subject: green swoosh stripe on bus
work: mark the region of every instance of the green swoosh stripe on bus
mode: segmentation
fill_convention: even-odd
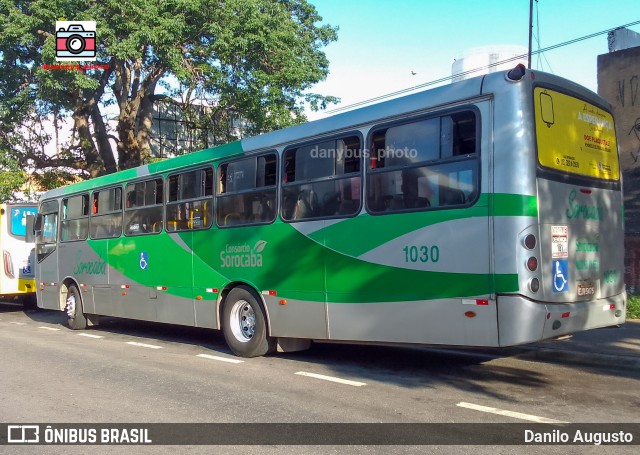
[[[324,241],[327,247],[348,255],[357,257],[393,239],[418,229],[448,221],[478,217],[486,219],[489,199],[492,198],[492,210],[496,216],[523,216],[536,217],[538,213],[536,197],[514,194],[497,194],[482,195],[473,207],[466,209],[452,209],[437,211],[426,214],[422,212],[399,214],[391,218],[383,216],[371,216],[366,214],[337,223],[326,227],[309,235],[309,237],[319,242]],[[354,234],[358,238],[358,242],[353,242]]]
[[[168,286],[167,292],[178,297],[192,297],[193,291],[183,283],[206,283],[207,287],[217,287],[236,280],[294,292],[299,299],[318,300],[319,292],[308,292],[309,288],[329,291],[328,300],[338,302],[395,301],[393,288],[401,287],[414,290],[411,295],[405,295],[403,299],[441,298],[480,295],[496,292],[513,292],[518,290],[517,275],[500,275],[493,277],[487,274],[452,273],[412,270],[362,261],[354,257],[377,247],[386,242],[424,226],[483,215],[488,197],[483,195],[476,206],[466,210],[449,210],[430,213],[425,225],[425,213],[412,213],[396,216],[392,224],[387,217],[360,216],[327,227],[307,237],[288,224],[277,222],[272,225],[216,231],[213,241],[207,231],[186,232],[179,235],[189,251],[166,234],[121,239],[112,243],[109,251],[94,248],[97,254],[117,271],[140,285],[154,287],[160,284]],[[221,270],[220,252],[229,244],[253,244],[259,239],[268,239],[262,267]],[[536,198],[518,195],[493,194],[495,211],[501,216],[535,216],[537,211]],[[156,253],[172,258],[172,268],[158,271],[154,266]],[[137,266],[141,251],[149,253],[149,268],[144,270]],[[325,267],[332,271],[325,286],[323,276]],[[360,246],[354,248],[353,235],[358,235]],[[215,299],[216,294],[207,294],[204,299]],[[300,275],[300,269],[308,272]],[[319,243],[323,238],[325,245]]]
[[[395,288],[414,289],[410,294],[403,295],[403,299],[423,299],[428,295],[430,299],[483,295],[495,292],[512,292],[518,290],[517,275],[501,275],[493,277],[487,274],[451,273],[413,270],[366,262],[327,248],[294,230],[292,226],[282,223],[272,225],[242,229],[245,241],[237,230],[217,230],[215,241],[207,240],[206,231],[181,234],[182,240],[193,249],[193,255],[167,235],[124,238],[114,244],[108,252],[93,248],[106,262],[107,256],[113,268],[137,284],[151,287],[167,285],[167,293],[180,297],[191,298],[193,289],[183,283],[203,283],[208,287],[218,287],[235,280],[252,283],[260,290],[267,287],[279,290],[285,298],[289,293],[302,300],[322,300],[322,294],[319,290],[329,291],[326,297],[329,301],[347,303],[397,301]],[[261,268],[231,268],[220,271],[220,252],[228,242],[253,244],[257,238],[269,238]],[[158,270],[154,266],[158,254],[172,258],[172,267]],[[140,251],[148,252],[149,267],[143,271],[138,265]],[[332,272],[325,284],[323,276],[325,268]],[[207,294],[204,299],[215,299],[217,295]]]

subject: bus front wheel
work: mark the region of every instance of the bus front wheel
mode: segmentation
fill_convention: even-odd
[[[87,320],[85,315],[83,312],[82,298],[78,289],[75,285],[70,285],[67,292],[65,310],[68,316],[68,326],[73,330],[83,330],[87,328]]]
[[[236,355],[244,357],[252,357],[261,356],[275,350],[275,340],[268,336],[266,318],[261,306],[251,290],[243,285],[231,290],[225,300],[223,311],[223,331],[225,339],[232,352]]]

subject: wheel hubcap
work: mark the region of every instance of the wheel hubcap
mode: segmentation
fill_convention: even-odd
[[[69,295],[66,300],[65,310],[69,318],[73,318],[75,313],[75,310],[76,300],[74,295]]]
[[[251,340],[255,332],[256,322],[255,313],[251,305],[246,300],[239,300],[232,306],[230,321],[230,326],[233,334],[236,339],[242,342],[247,342]]]

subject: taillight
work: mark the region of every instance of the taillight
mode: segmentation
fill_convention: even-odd
[[[538,278],[534,278],[530,281],[529,286],[531,291],[535,293],[539,290],[539,282]]]
[[[3,251],[4,271],[7,276],[11,278],[15,278],[15,276],[11,255],[8,251],[4,250]]]
[[[527,249],[532,250],[535,248],[537,242],[536,239],[535,235],[531,234],[528,234],[524,239],[523,241],[524,245]]]
[[[538,268],[538,260],[535,255],[536,253],[537,239],[534,234],[529,233],[522,238],[521,239],[522,246],[527,250],[529,250],[529,257],[525,260],[524,264],[528,272],[536,272]],[[533,293],[537,293],[540,287],[540,283],[538,277],[531,277],[528,281],[528,285],[529,291]]]

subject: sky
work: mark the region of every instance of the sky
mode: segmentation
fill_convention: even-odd
[[[330,62],[330,73],[326,80],[315,85],[310,91],[341,98],[341,104],[330,106],[323,114],[307,113],[310,120],[331,115],[331,110],[382,95],[422,84],[451,75],[452,63],[474,47],[498,45],[519,45],[528,48],[529,0],[395,0],[391,1],[359,0],[310,0],[326,24],[339,27],[338,40],[323,48]],[[533,51],[545,48],[640,20],[640,3],[636,0],[539,0],[534,2],[533,19]],[[532,56],[532,68],[568,78],[597,92],[597,55],[608,53],[607,33],[537,55]],[[640,34],[640,24],[629,28]]]

